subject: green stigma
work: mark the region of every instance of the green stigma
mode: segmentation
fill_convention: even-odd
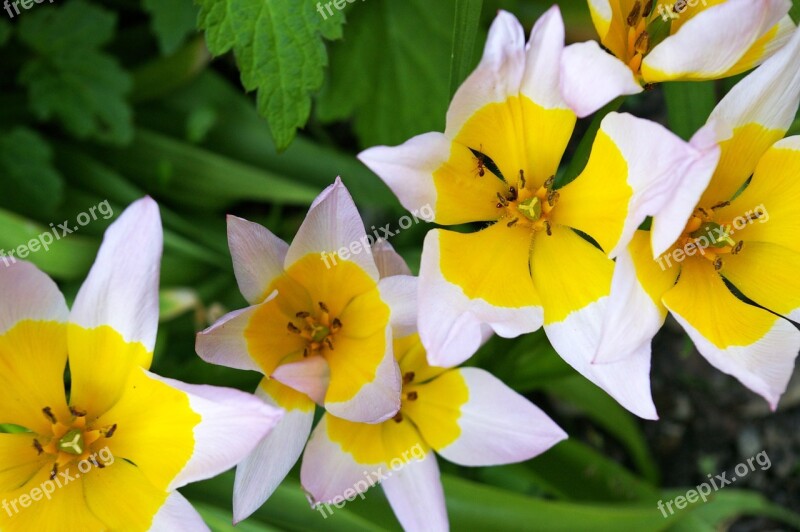
[[[84,444],[83,433],[81,430],[73,429],[66,433],[59,441],[57,446],[59,450],[70,454],[79,455],[83,454],[84,450]]]
[[[527,219],[534,222],[540,219],[542,212],[542,206],[541,201],[538,197],[534,196],[518,204],[518,211]]]
[[[324,341],[326,337],[330,334],[330,328],[323,326],[318,326],[314,328],[312,339],[313,341],[318,343]]]
[[[704,222],[698,229],[690,234],[694,239],[698,239],[704,237],[710,242],[709,247],[722,248],[737,244],[731,238],[724,226],[714,222]]]

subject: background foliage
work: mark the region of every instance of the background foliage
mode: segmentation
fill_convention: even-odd
[[[162,322],[157,345],[155,372],[187,381],[255,389],[259,376],[204,364],[194,353],[194,334],[226,311],[246,305],[236,287],[226,243],[225,213],[233,213],[261,223],[290,240],[314,197],[338,175],[343,176],[369,226],[396,221],[404,212],[387,188],[353,157],[358,150],[378,144],[397,144],[416,134],[442,129],[450,96],[477,62],[489,23],[499,7],[514,12],[528,28],[551,3],[546,0],[367,0],[323,20],[311,0],[66,0],[52,5],[43,3],[11,20],[0,18],[0,248],[11,249],[107,199],[117,214],[132,201],[148,193],[160,202],[166,233],[162,281]],[[760,515],[800,527],[800,518],[755,492],[730,488],[665,520],[655,504],[692,487],[664,489],[659,480],[663,472],[641,423],[561,361],[541,333],[514,340],[492,339],[470,363],[488,369],[545,408],[572,436],[540,458],[512,466],[470,469],[442,463],[452,529],[489,530],[713,530],[741,515]],[[295,470],[261,511],[237,528],[245,531],[330,529],[335,530],[395,530],[399,527],[379,489],[325,519],[308,508]],[[686,138],[703,123],[718,99],[736,80],[714,83],[672,84],[628,101],[624,109],[668,124]],[[99,220],[29,258],[59,281],[70,300],[87,272],[108,222]],[[184,490],[215,530],[230,530],[232,473]],[[571,41],[594,37],[584,1],[560,1]],[[404,231],[392,242],[416,270],[426,225]],[[569,155],[578,152],[568,174],[581,164],[578,141],[591,124],[581,122]],[[671,344],[664,356],[678,355]]]

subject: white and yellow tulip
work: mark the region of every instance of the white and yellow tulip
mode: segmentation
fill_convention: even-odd
[[[481,63],[455,95],[448,112],[446,132],[420,135],[397,147],[376,147],[358,156],[391,187],[407,210],[434,205],[435,221],[442,225],[484,224],[478,232],[431,230],[425,241],[420,274],[420,306],[419,333],[432,365],[455,366],[472,355],[492,331],[504,337],[514,337],[544,327],[553,345],[566,361],[641,417],[656,416],[648,386],[639,384],[649,373],[649,360],[643,356],[621,365],[592,366],[617,253],[624,248],[646,216],[656,214],[668,204],[669,192],[685,182],[707,182],[719,155],[718,148],[699,149],[684,142],[659,125],[624,114],[610,113],[602,122],[585,170],[571,182],[560,187],[554,178],[577,119],[560,92],[560,68],[564,47],[564,27],[558,8],[551,9],[536,24],[526,45],[521,24],[511,15],[502,11],[492,26]]]
[[[682,198],[669,217],[655,216],[651,235],[639,230],[627,250],[619,256],[601,344],[597,354],[597,363],[619,363],[633,352],[650,351],[650,340],[670,312],[689,334],[701,354],[716,368],[734,377],[766,399],[774,409],[787,386],[800,345],[800,333],[790,321],[800,322],[800,283],[796,272],[800,269],[800,209],[800,136],[783,138],[800,106],[800,30],[795,32],[789,44],[736,86],[717,106],[700,136],[713,136],[723,153],[710,184],[697,190],[677,191],[675,198]],[[701,241],[702,233],[709,228],[723,236],[711,247]],[[747,304],[731,290],[729,285],[753,303]],[[681,261],[674,261],[678,249]]]
[[[669,81],[696,81],[726,78],[752,69],[781,48],[787,41],[795,26],[788,14],[792,4],[790,0],[588,0],[593,22],[605,51],[594,41],[570,45],[564,53],[563,85],[565,98],[581,116],[586,116],[618,96],[638,93],[651,84]],[[588,76],[596,81],[590,83],[579,83]]]
[[[20,261],[0,268],[0,406],[0,422],[19,426],[20,433],[0,434],[0,500],[17,502],[28,496],[28,508],[0,511],[0,530],[9,531],[53,530],[79,532],[110,530],[208,530],[199,515],[176,490],[188,483],[213,477],[239,463],[278,421],[282,412],[242,392],[206,386],[188,385],[149,373],[158,323],[158,287],[163,233],[157,205],[148,197],[135,203],[108,229],[97,258],[70,311],[56,284],[32,264]],[[41,487],[56,483],[48,497],[42,497]],[[63,376],[68,367],[71,382],[67,392]],[[94,464],[88,472],[81,462]]]

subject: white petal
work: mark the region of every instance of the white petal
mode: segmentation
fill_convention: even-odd
[[[644,90],[635,77],[631,69],[616,57],[601,49],[597,42],[589,41],[570,45],[564,50],[562,58],[561,89],[564,99],[580,118],[593,113],[619,96],[638,94]]]
[[[488,34],[483,56],[478,66],[457,91],[448,110],[445,135],[449,138],[455,138],[463,126],[478,110],[491,103],[503,102],[510,96],[517,96],[520,91],[526,64],[525,41],[524,29],[513,14],[500,10],[493,23]]]
[[[430,213],[427,221],[432,221],[435,217],[437,194],[433,178],[433,173],[450,159],[451,141],[441,133],[427,133],[412,138],[401,145],[395,147],[377,146],[362,152],[357,156],[362,162],[384,181],[407,210],[425,214]]]
[[[702,192],[711,179],[719,156],[719,148],[713,147],[704,152],[685,142],[659,124],[627,114],[611,113],[602,120],[601,130],[611,138],[627,163],[628,174],[627,181],[633,191],[621,237],[608,255],[613,258],[629,243],[634,233],[647,216],[657,216],[665,206],[673,205],[676,189],[682,193],[680,206],[687,202],[693,207],[699,200]],[[679,226],[677,237],[688,219],[688,213],[684,220],[674,220],[671,230]],[[659,256],[666,249],[653,249]],[[691,191],[695,198],[685,198]],[[685,182],[692,186],[684,187]]]
[[[500,336],[511,338],[537,330],[543,325],[543,312],[541,307],[503,308],[493,306],[481,299],[468,299],[461,288],[447,281],[440,272],[439,230],[432,230],[425,238],[420,272],[419,291],[420,314],[418,320],[419,334],[428,354],[429,363],[434,366],[447,367],[455,366],[471,357],[488,338],[486,324]]]
[[[458,424],[460,431],[459,437],[448,446],[437,450],[439,454],[451,462],[467,466],[489,466],[521,462],[537,456],[567,437],[566,433],[541,410],[486,371],[476,368],[464,368],[457,370],[465,380],[469,391],[469,399],[460,409]]]
[[[627,358],[619,362],[604,364],[591,364],[596,352],[608,298],[604,298],[599,301],[572,313],[563,321],[545,325],[545,330],[550,341],[560,356],[581,374],[608,393],[624,407],[633,413],[645,419],[658,419],[650,388],[650,368],[651,352],[649,342],[641,346]]]
[[[404,259],[395,251],[393,247],[387,240],[381,239],[374,243],[372,247],[372,253],[379,271],[381,278],[391,277],[397,275],[412,275],[411,271]]]
[[[443,488],[441,483],[440,474],[436,458],[433,453],[429,453],[421,460],[415,459],[400,469],[392,472],[391,476],[383,480],[381,485],[392,508],[404,530],[408,532],[436,532],[449,530],[449,524]]]
[[[250,304],[256,304],[262,302],[267,295],[266,291],[274,279],[284,272],[283,266],[289,245],[262,226],[234,216],[229,215],[227,219],[228,225],[227,231],[229,247],[232,255],[234,271],[241,292]]]
[[[249,353],[245,331],[249,326],[253,314],[262,306],[278,296],[276,291],[262,303],[232,312],[224,316],[210,327],[199,333],[196,338],[196,352],[204,360],[209,363],[237,369],[264,372]]]
[[[177,489],[190,483],[214,477],[231,468],[243,460],[281,419],[284,412],[267,404],[262,400],[252,395],[233,389],[202,385],[193,385],[147,373],[149,377],[186,393],[189,398],[190,408],[201,416],[201,422],[194,428],[195,446],[192,456],[185,467],[171,483],[169,490]]]
[[[380,296],[389,306],[391,310],[391,316],[390,320],[394,337],[400,338],[417,332],[418,306],[417,296],[418,292],[418,278],[407,275],[398,275],[382,279],[379,283]]]
[[[0,258],[9,261],[8,265],[0,263],[0,293],[3,299],[3,303],[0,307],[0,334],[4,334],[19,322],[25,320],[66,322],[68,317],[69,313],[64,297],[53,280],[31,263]]]
[[[281,364],[273,373],[271,377],[277,381],[291,388],[307,395],[311,400],[320,405],[324,405],[325,396],[330,380],[330,369],[326,360],[320,356],[312,356],[297,362]]]
[[[649,344],[666,320],[666,311],[659,299],[658,303],[654,302],[638,279],[630,249],[626,249],[617,258],[613,276],[611,290],[604,317],[600,340],[593,364],[604,364],[622,361],[638,351],[642,345]],[[648,252],[646,260],[651,257]]]
[[[800,69],[796,68],[800,60],[800,30],[796,30],[788,44],[760,67],[737,84],[722,100],[713,111],[708,121],[715,126],[716,140],[720,142],[732,137],[736,128],[749,124],[760,124],[766,128],[786,131],[793,121],[800,102]]]
[[[702,128],[691,138],[690,145],[695,151],[687,156],[686,160],[676,164],[673,176],[678,175],[680,180],[669,193],[664,195],[665,202],[653,219],[651,230],[651,240],[654,259],[659,257],[670,248],[680,236],[716,169],[720,159],[721,152],[716,140],[716,126],[711,125]]]
[[[164,504],[154,518],[149,532],[192,532],[211,531],[205,523],[202,518],[187,499],[177,492],[172,492],[168,497]]]
[[[373,464],[360,464],[354,461],[352,455],[342,451],[339,445],[331,441],[327,433],[327,419],[329,415],[325,414],[314,430],[306,447],[301,468],[301,483],[313,506],[323,503],[328,504],[342,501],[346,491],[353,490],[358,493],[365,493],[372,485],[372,475],[367,474],[385,467]]]
[[[75,299],[70,318],[71,322],[87,328],[109,325],[118,332],[129,342],[141,342],[149,351],[153,351],[157,330],[159,308],[158,289],[163,236],[158,206],[154,200],[148,197],[131,204],[107,230],[93,267]]]
[[[393,355],[391,327],[386,327],[386,351],[383,358],[377,368],[374,380],[364,384],[352,399],[342,402],[326,402],[325,407],[327,411],[336,416],[353,422],[370,423],[379,423],[394,416],[400,408],[401,379],[399,369]]]
[[[261,441],[253,452],[237,466],[233,500],[234,518],[235,523],[243,521],[258,509],[274,492],[298,460],[309,437],[314,419],[314,408],[312,404],[309,408],[287,408],[285,415],[272,431]],[[269,404],[279,407],[278,401],[270,396],[260,385],[254,394]]]
[[[564,49],[565,32],[560,10],[556,4],[539,18],[532,30],[529,41],[526,47],[526,65],[522,83],[521,92],[531,98],[533,102],[547,109],[567,107],[560,90],[561,62]]]
[[[675,34],[666,38],[645,56],[642,65],[642,75],[648,83],[680,79],[712,79],[720,77],[734,67],[760,37],[766,33],[786,15],[791,7],[791,0],[728,0],[704,10],[685,23]]]
[[[379,276],[377,268],[370,252],[370,248],[363,222],[349,193],[339,177],[334,184],[325,189],[313,203],[305,219],[287,252],[284,265],[287,270],[295,262],[310,254],[318,254],[323,259],[325,254],[337,253],[341,248],[356,249],[356,245],[360,245],[361,252],[350,254],[350,260],[358,265],[377,282]]]

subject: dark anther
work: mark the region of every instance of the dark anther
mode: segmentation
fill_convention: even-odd
[[[50,407],[46,407],[42,409],[42,411],[46,418],[53,424],[57,423],[57,419],[56,418],[52,412],[52,410]]]

